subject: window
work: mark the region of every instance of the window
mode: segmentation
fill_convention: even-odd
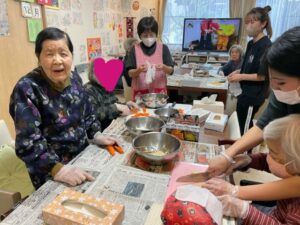
[[[188,1],[184,0],[167,0],[166,7],[164,22],[164,28],[162,36],[162,41],[170,47],[170,50],[181,50],[182,44],[183,32],[184,18],[229,18],[229,0],[192,0]]]
[[[290,28],[300,25],[300,0],[256,0],[256,5],[260,7],[264,7],[268,5],[271,6],[272,10],[271,9],[270,15],[271,23],[273,31],[272,40],[273,41],[278,37],[284,32]]]

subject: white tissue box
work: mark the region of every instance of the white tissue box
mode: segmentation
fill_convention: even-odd
[[[211,113],[208,117],[205,123],[204,128],[217,131],[219,132],[223,132],[225,128],[228,119],[228,115],[216,113]]]
[[[190,87],[200,87],[201,85],[201,80],[199,79],[185,79],[181,80],[181,86]]]
[[[207,104],[209,103],[204,103],[200,100],[194,100],[193,103],[193,109],[201,108],[212,112],[217,113],[223,114],[224,112],[224,103],[220,101],[216,101],[213,103]]]

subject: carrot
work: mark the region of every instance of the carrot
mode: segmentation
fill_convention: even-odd
[[[142,108],[143,112],[144,113],[148,112],[147,111],[146,107],[144,107]]]
[[[120,146],[116,145],[114,145],[114,148],[118,153],[123,154],[124,152],[124,151]]]
[[[113,156],[115,155],[115,150],[113,146],[111,145],[107,145],[107,149],[109,153]]]

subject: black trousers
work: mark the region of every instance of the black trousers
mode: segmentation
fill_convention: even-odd
[[[259,109],[262,104],[263,104],[263,100],[259,99],[258,99],[255,101],[252,97],[250,98],[246,96],[239,96],[238,98],[237,105],[237,109],[236,109],[238,117],[241,135],[245,134],[244,133],[245,125],[247,117],[248,112],[248,108],[253,105],[253,109],[249,126],[250,129],[253,125],[253,123],[252,121],[254,117],[254,116]]]

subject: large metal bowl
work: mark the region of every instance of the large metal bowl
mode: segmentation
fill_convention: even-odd
[[[144,104],[149,108],[159,108],[163,107],[167,104],[168,96],[166,94],[156,93],[151,93],[147,94],[141,95],[141,99]]]
[[[145,133],[153,131],[161,131],[161,130],[165,124],[164,125],[164,121],[158,118],[154,117],[131,117],[133,118],[129,118],[125,123],[125,125],[130,134],[134,136]]]
[[[180,149],[181,143],[176,137],[167,133],[155,132],[152,132],[144,134],[135,137],[132,143],[133,147],[137,154],[143,158],[146,161],[154,165],[160,165],[168,162],[174,159],[175,155],[176,156]],[[156,155],[151,151],[157,152],[155,151],[159,150],[164,153],[166,154],[163,155]]]
[[[179,111],[176,109],[169,107],[167,108],[160,108],[155,110],[154,113],[159,116],[162,120],[166,122],[170,117],[174,117],[179,114]]]

